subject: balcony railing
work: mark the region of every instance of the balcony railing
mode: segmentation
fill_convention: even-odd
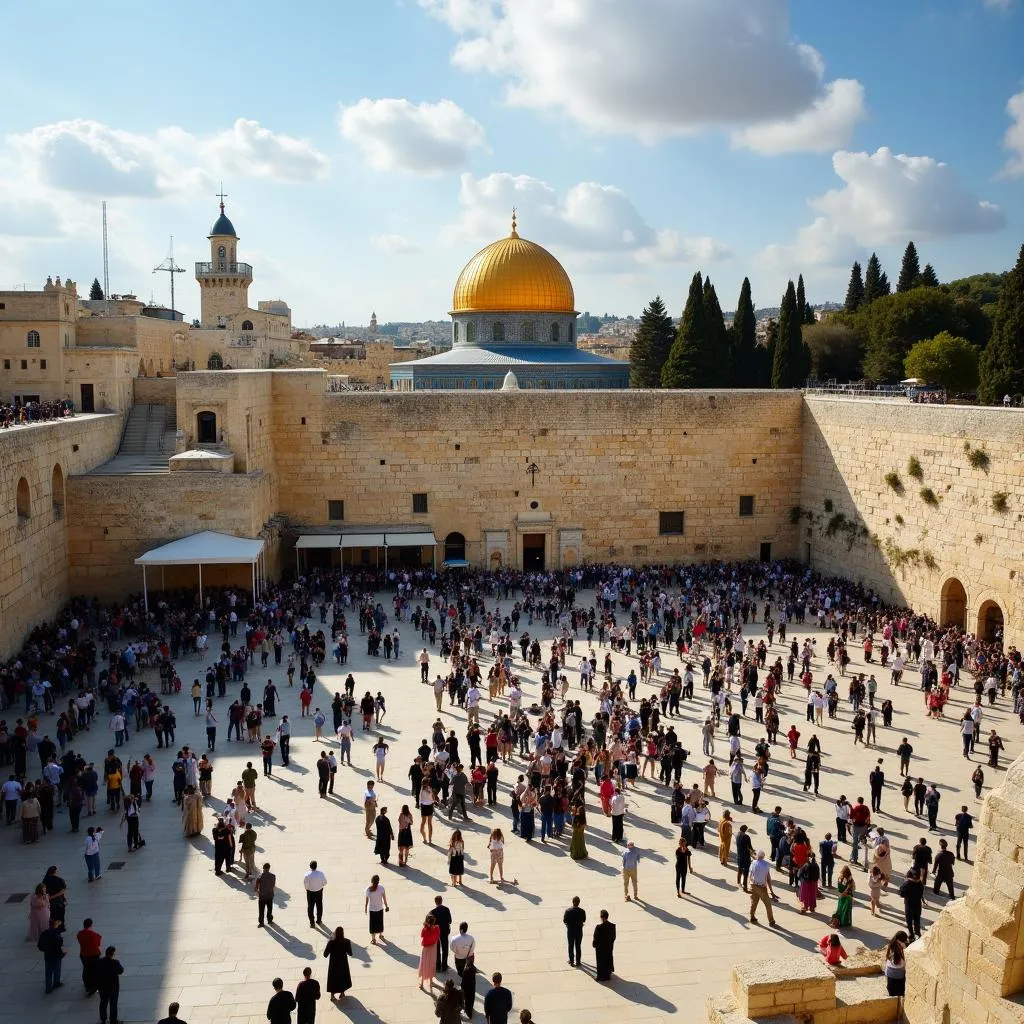
[[[223,261],[215,262],[196,262],[195,267],[195,274],[196,278],[203,277],[230,276],[252,278],[252,266],[247,263],[239,263]]]

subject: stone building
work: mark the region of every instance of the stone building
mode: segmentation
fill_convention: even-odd
[[[540,245],[519,237],[514,214],[511,233],[482,249],[464,267],[455,285],[452,307],[452,349],[390,370],[394,390],[499,389],[507,372],[514,372],[522,389],[628,388],[629,366],[577,348],[575,299],[570,278],[556,258]]]

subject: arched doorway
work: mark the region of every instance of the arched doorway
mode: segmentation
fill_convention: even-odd
[[[458,561],[465,561],[465,540],[464,535],[458,532],[451,532],[446,537],[444,543],[444,559],[447,562]]]
[[[940,626],[956,626],[962,630],[966,629],[967,594],[964,587],[959,579],[952,577],[943,584],[940,597]]]
[[[219,353],[214,352],[209,355],[207,365],[207,369],[212,370],[222,370],[224,367],[223,359]]]
[[[1002,641],[1004,620],[1003,611],[995,600],[986,600],[981,606],[978,613],[977,634],[978,638],[984,642]]]
[[[27,521],[31,516],[31,493],[27,478],[21,477],[18,482],[16,492],[16,509],[19,522]]]
[[[217,429],[216,414],[209,411],[204,411],[197,414],[196,421],[197,425],[196,436],[199,443],[217,444]]]
[[[51,477],[51,492],[52,508],[55,520],[63,517],[64,509],[65,495],[64,474],[59,464],[55,464]]]
[[[494,572],[500,571],[502,567],[502,553],[499,551],[491,551],[489,567],[491,571]]]

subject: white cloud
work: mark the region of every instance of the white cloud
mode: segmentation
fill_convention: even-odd
[[[830,152],[848,143],[856,124],[867,116],[864,100],[864,88],[858,81],[851,79],[840,79],[826,85],[824,94],[814,101],[812,105],[792,118],[758,124],[733,132],[731,138],[734,145],[770,155],[799,151]]]
[[[365,97],[352,105],[339,107],[339,124],[342,136],[357,145],[370,165],[381,170],[399,169],[419,174],[432,175],[460,167],[467,162],[471,150],[483,144],[485,136],[483,127],[454,102],[444,99],[436,103],[425,102],[415,105],[404,99],[389,98],[374,100]]]
[[[460,211],[458,221],[444,232],[449,238],[479,242],[491,241],[502,233],[508,223],[512,207],[517,208],[521,234],[556,252],[571,252],[585,257],[610,259],[619,266],[625,256],[640,263],[721,260],[730,256],[727,247],[707,237],[688,238],[671,229],[654,230],[644,219],[626,194],[616,187],[592,182],[576,183],[561,196],[546,182],[529,176],[497,173],[478,179],[467,173],[462,175],[459,199]]]
[[[6,137],[12,158],[42,183],[60,191],[85,196],[148,198],[199,192],[223,177],[299,182],[324,178],[329,170],[329,161],[306,141],[263,128],[258,122],[240,118],[228,130],[199,136],[177,127],[162,128],[149,135],[109,127],[93,120],[79,119],[40,126],[27,133]]]
[[[999,230],[1007,223],[1001,208],[971,194],[948,165],[928,156],[906,156],[882,147],[874,153],[838,151],[833,155],[833,169],[845,184],[809,201],[819,217],[799,231],[794,244],[770,246],[759,255],[763,263],[842,264],[856,254],[857,248],[904,242],[912,238],[918,241]]]
[[[370,237],[369,241],[373,247],[385,253],[398,255],[414,253],[420,251],[420,247],[401,234],[379,234]]]
[[[1014,0],[984,0],[984,6],[988,8],[1004,11],[1008,11],[1013,6]]]
[[[828,130],[832,147],[847,144],[853,124],[863,116],[862,94],[855,96],[852,84],[824,83],[824,62],[815,48],[795,41],[790,32],[787,0],[589,0],[418,0],[423,7],[447,23],[459,37],[452,60],[466,71],[495,73],[507,79],[509,102],[539,109],[560,109],[587,128],[634,135],[647,141],[718,125],[736,129],[762,124],[776,127],[775,136],[785,135],[791,148],[810,139],[810,149],[821,148],[816,134]],[[808,115],[812,122],[783,132],[779,126]],[[765,146],[765,152],[781,152],[780,143]],[[834,124],[823,123],[829,114],[837,116]]]
[[[1010,151],[1012,155],[1000,171],[1000,177],[1015,177],[1024,176],[1024,90],[1011,97],[1007,103],[1007,111],[1011,119],[1011,123],[1004,136],[1003,143],[1004,148]]]

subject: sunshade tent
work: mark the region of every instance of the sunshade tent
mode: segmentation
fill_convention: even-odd
[[[251,566],[253,596],[257,595],[257,573],[265,545],[262,539],[247,539],[210,531],[203,531],[147,551],[135,560],[135,564],[142,566],[145,608],[148,612],[147,568],[183,565],[198,565],[200,598],[202,599],[202,565],[246,564]]]

